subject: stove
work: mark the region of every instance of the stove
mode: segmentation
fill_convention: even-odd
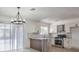
[[[55,46],[64,48],[64,38],[67,36],[63,35],[58,35],[58,37],[55,37]]]
[[[55,45],[62,45],[62,40],[55,40]]]

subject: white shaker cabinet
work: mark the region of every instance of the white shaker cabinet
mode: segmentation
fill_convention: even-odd
[[[69,39],[65,38],[64,41],[64,48],[68,48],[67,49],[71,48],[71,39]]]

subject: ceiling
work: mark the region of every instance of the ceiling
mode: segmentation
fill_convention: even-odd
[[[79,18],[79,7],[34,7],[32,8],[35,8],[35,10],[31,10],[32,7],[27,7],[21,7],[20,12],[23,18],[25,18],[27,20],[32,20],[37,21],[48,18],[51,18],[51,20],[62,20],[75,18]],[[17,12],[17,8],[15,7],[0,7],[0,17],[1,19],[0,18],[0,22],[2,18],[1,17],[16,17]],[[8,21],[8,19],[3,20],[6,21]]]

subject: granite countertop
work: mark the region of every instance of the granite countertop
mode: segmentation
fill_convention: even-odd
[[[29,37],[31,39],[43,40],[51,39],[49,37],[49,35],[45,35],[39,34],[30,34]]]
[[[51,38],[32,38],[30,39],[42,40],[47,40]]]

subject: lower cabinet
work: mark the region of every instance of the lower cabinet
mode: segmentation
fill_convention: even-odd
[[[64,48],[70,49],[71,47],[71,39],[64,39]]]

